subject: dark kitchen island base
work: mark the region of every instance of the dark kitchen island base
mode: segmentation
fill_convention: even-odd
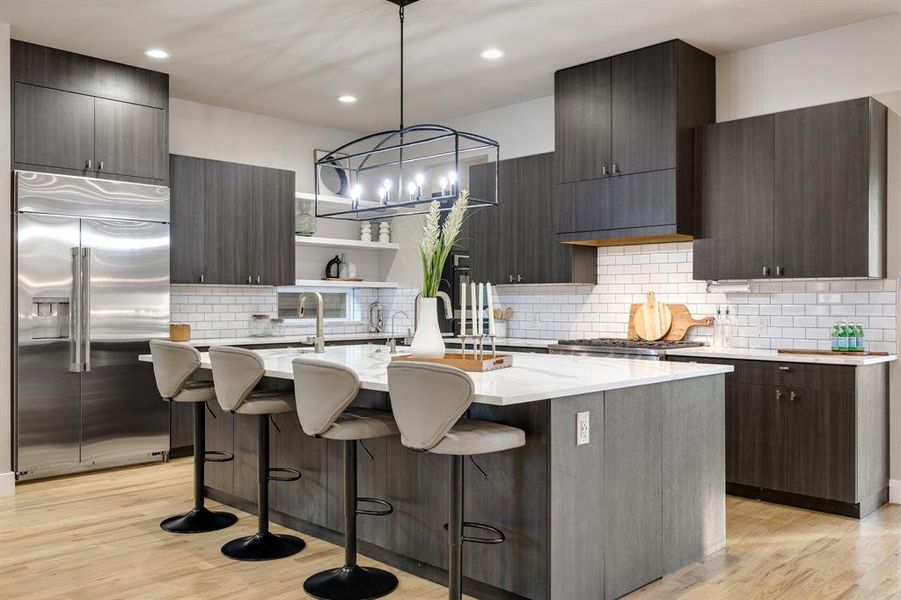
[[[724,376],[716,375],[508,406],[472,405],[470,416],[509,424],[526,430],[527,446],[510,451],[476,457],[465,466],[465,519],[498,526],[508,539],[498,546],[467,545],[464,552],[465,592],[480,598],[616,598],[725,546]],[[363,554],[433,581],[445,583],[448,457],[409,451],[394,437],[369,441],[359,449],[359,495],[387,499],[395,508],[388,517],[360,517],[357,527]],[[304,478],[294,483],[272,483],[270,519],[293,529],[338,544],[342,542],[341,443],[305,436],[294,413],[277,415],[271,435],[271,466],[300,468]],[[256,455],[254,418],[224,413],[214,406],[215,418],[208,416],[207,448],[234,452],[233,463],[208,463],[206,496],[254,514],[256,509]],[[355,403],[389,410],[388,394],[363,390]],[[590,414],[590,443],[576,446],[576,415],[582,411]],[[272,381],[273,386],[286,387],[291,383]]]

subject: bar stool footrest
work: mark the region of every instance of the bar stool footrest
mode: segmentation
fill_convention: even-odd
[[[302,473],[299,470],[291,468],[274,467],[270,467],[267,477],[268,481],[286,482],[297,481],[302,477]],[[283,476],[277,475],[273,475],[273,473],[289,474]]]
[[[385,507],[384,509],[372,509],[356,508],[356,515],[385,516],[392,514],[394,509],[392,504],[385,500],[367,497],[358,497],[357,500],[358,505],[360,502],[374,504]]]
[[[479,537],[463,535],[461,540],[466,543],[471,543],[492,545],[504,543],[506,539],[502,531],[497,528],[485,524],[470,522],[463,522],[464,531],[467,528],[488,532],[494,534],[494,537]],[[448,531],[448,526],[446,523],[443,528]]]
[[[219,463],[224,463],[234,461],[234,454],[226,451],[208,450],[204,454],[204,462]]]

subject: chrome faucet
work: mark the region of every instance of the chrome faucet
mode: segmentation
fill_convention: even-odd
[[[304,292],[298,298],[297,317],[304,317],[305,300],[310,296],[315,297],[317,302],[316,323],[316,335],[311,340],[313,343],[315,353],[325,353],[325,340],[323,331],[324,323],[324,307],[322,295],[318,292]]]
[[[441,299],[444,307],[445,317],[448,321],[453,319],[452,303],[448,294],[442,291],[436,292],[436,297]],[[414,334],[416,328],[418,325],[418,314],[419,300],[421,296],[421,292],[419,292],[414,300]],[[442,332],[443,335],[446,332]]]
[[[388,341],[389,348],[389,352],[392,354],[396,353],[396,338],[395,321],[394,321],[397,316],[402,316],[405,318],[409,318],[407,314],[403,311],[396,311],[391,317],[391,336]]]

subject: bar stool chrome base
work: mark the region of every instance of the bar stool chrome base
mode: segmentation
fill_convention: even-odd
[[[215,512],[203,507],[193,509],[184,515],[167,518],[160,523],[161,529],[174,533],[200,533],[220,530],[228,527],[237,522],[238,518],[235,514],[224,512]]]
[[[305,543],[302,539],[288,535],[276,534],[266,531],[246,537],[235,539],[225,544],[221,549],[222,553],[231,559],[246,561],[263,561],[284,558],[298,553],[305,548]]]
[[[303,586],[306,593],[314,598],[321,600],[367,600],[379,598],[388,595],[398,587],[398,579],[392,573],[378,568],[355,565],[347,565],[340,568],[320,572],[310,577],[305,581]]]

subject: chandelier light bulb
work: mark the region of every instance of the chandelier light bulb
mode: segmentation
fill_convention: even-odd
[[[441,188],[442,192],[447,188],[448,184],[448,179],[445,177],[441,177],[439,180],[439,184]]]
[[[448,179],[450,183],[451,187],[457,183],[457,174],[455,171],[451,171],[448,175]]]
[[[385,179],[382,184],[386,192],[386,193],[390,191],[391,187],[391,180],[389,179]]]
[[[422,186],[425,180],[425,176],[421,173],[417,173],[415,176],[415,181],[417,186]]]

